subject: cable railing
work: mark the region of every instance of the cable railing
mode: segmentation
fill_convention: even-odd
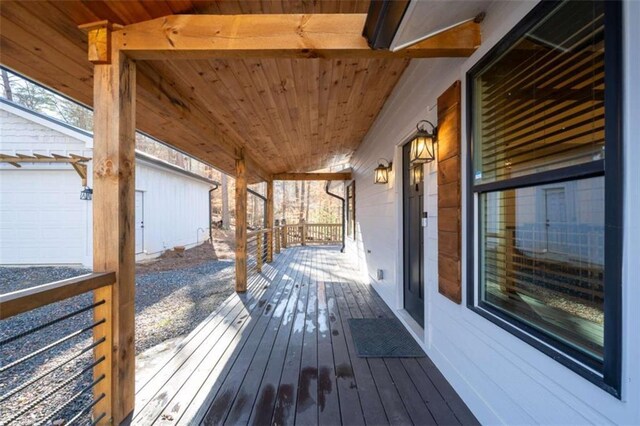
[[[107,356],[111,352],[110,343],[110,299],[92,296],[92,291],[115,284],[115,273],[93,273],[0,295],[0,352],[2,360],[0,364],[0,425],[89,424],[108,423],[111,414],[105,403],[111,379]],[[44,315],[30,316],[31,311],[48,309]],[[71,301],[63,306],[55,304],[62,301]],[[39,317],[46,317],[43,322]]]

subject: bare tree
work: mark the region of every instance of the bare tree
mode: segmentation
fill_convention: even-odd
[[[5,98],[9,100],[9,101],[13,101],[13,95],[11,87],[11,83],[7,71],[4,69],[1,70]]]

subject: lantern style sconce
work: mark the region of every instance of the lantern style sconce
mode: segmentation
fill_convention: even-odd
[[[412,165],[428,163],[435,160],[435,144],[437,141],[437,127],[427,120],[422,120],[416,125],[417,129],[417,133],[411,143],[410,152],[410,161]],[[427,125],[431,126],[431,131],[427,130]]]
[[[92,200],[92,197],[93,191],[90,187],[86,186],[85,185],[80,194],[80,199],[83,200]]]
[[[374,184],[387,184],[389,181],[389,173],[392,169],[392,163],[387,161],[388,160],[380,159],[383,161],[374,169]],[[382,162],[386,162],[388,164],[385,166]]]
[[[412,185],[416,185],[417,186],[421,183],[423,182],[424,176],[424,169],[422,164],[416,164],[411,167],[410,174],[410,181]]]

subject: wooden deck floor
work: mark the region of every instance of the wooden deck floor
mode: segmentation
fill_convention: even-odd
[[[247,294],[230,296],[215,313],[197,327],[162,364],[155,374],[149,375],[136,386],[136,409],[133,419],[134,424],[287,424],[322,425],[477,424],[477,420],[428,358],[357,358],[347,322],[347,318],[392,317],[392,313],[371,287],[358,281],[354,268],[336,248],[301,247],[285,249],[260,277],[252,277]]]

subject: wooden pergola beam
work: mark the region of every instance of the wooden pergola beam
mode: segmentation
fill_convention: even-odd
[[[480,25],[471,21],[463,23],[398,52],[370,49],[362,33],[367,14],[252,14],[248,15],[174,15],[129,25],[112,32],[114,46],[134,59],[154,60],[171,59],[252,58],[406,58],[469,57],[481,43]],[[92,46],[90,38],[89,52],[98,52],[103,44]]]
[[[327,181],[350,180],[353,178],[350,172],[339,172],[337,173],[282,173],[273,175],[273,180],[288,181]]]
[[[0,163],[7,163],[17,168],[22,168],[21,163],[57,163],[70,164],[82,179],[82,186],[87,186],[87,166],[85,163],[91,160],[91,158],[72,154],[68,156],[64,156],[57,154],[52,154],[50,156],[34,153],[33,155],[19,154],[14,155],[4,154],[0,154]]]

